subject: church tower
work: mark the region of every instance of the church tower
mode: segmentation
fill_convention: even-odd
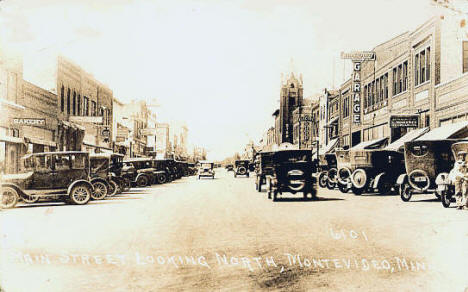
[[[297,77],[292,68],[291,67],[291,72],[285,76],[282,75],[281,81],[280,104],[280,132],[279,143],[290,142],[288,143],[293,143],[293,111],[297,108],[301,106],[303,101],[303,86],[302,73]]]

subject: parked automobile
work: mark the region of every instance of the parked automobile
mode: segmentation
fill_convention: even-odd
[[[213,180],[215,176],[214,166],[214,162],[202,161],[201,160],[200,165],[198,172],[198,179],[200,179],[202,177],[211,177]]]
[[[169,182],[173,180],[175,176],[173,172],[174,172],[173,167],[169,159],[153,159],[152,164],[153,162],[153,168],[155,168],[158,172],[156,176],[156,179],[157,183],[161,184]]]
[[[36,202],[41,198],[59,197],[69,204],[83,205],[88,203],[91,198],[93,190],[93,186],[90,181],[90,175],[89,156],[88,152],[72,151],[66,152],[47,152],[30,154],[23,157],[22,160],[23,167],[21,173],[3,175],[1,179],[1,200],[0,201],[2,208],[14,208],[20,198],[25,202],[30,203]]]
[[[236,160],[235,162],[234,177],[236,177],[239,175],[243,175],[247,177],[249,177],[249,160]]]
[[[437,176],[436,180],[437,188],[437,192],[440,196],[442,204],[445,208],[448,208],[454,199],[455,193],[455,186],[453,181],[449,177],[449,173],[441,173]],[[458,153],[462,151],[467,152],[468,150],[468,140],[463,142],[458,142],[453,144],[451,148],[452,148],[453,160],[456,160]],[[466,154],[465,156],[465,162],[464,160],[465,165],[468,163]]]
[[[351,151],[348,149],[346,150],[341,148],[335,150],[335,156],[337,163],[336,180],[335,180],[339,190],[343,193],[347,193],[351,188],[351,182],[350,178],[351,174],[351,166],[349,152]],[[329,181],[332,176],[329,170]]]
[[[411,142],[406,142],[404,145],[405,149],[404,154],[405,160],[406,172],[398,177],[397,184],[401,199],[406,202],[410,200],[414,194],[435,194],[439,199],[440,195],[437,191],[436,177],[441,174],[448,174],[452,168],[455,160],[451,152],[452,145],[462,141],[468,137],[468,122],[460,122],[439,127],[432,130]]]
[[[273,158],[273,176],[268,177],[269,183],[268,198],[276,201],[283,193],[288,192],[294,194],[301,193],[304,199],[315,199],[317,191],[317,179],[313,174],[317,171],[316,164],[312,164],[312,152],[309,150],[279,150],[274,153]]]
[[[124,186],[124,179],[120,177],[120,171],[122,167],[122,163],[123,155],[115,153],[91,153],[90,156],[91,181],[94,186],[95,194],[97,189],[103,193],[103,188],[101,188],[101,184],[105,184],[107,188],[107,196],[113,196],[122,191]]]
[[[372,166],[372,162],[370,158],[374,150],[381,149],[388,144],[388,137],[384,137],[373,140],[362,142],[349,149],[346,154],[347,158],[345,163],[340,165],[340,162],[338,158],[338,185],[340,189],[346,184],[346,190],[351,189],[355,195],[359,195],[363,193],[368,185],[368,181],[364,181],[365,175],[365,171],[358,170],[354,178],[355,182],[353,184],[353,175],[356,169],[370,169]],[[337,156],[339,155],[337,150]]]
[[[329,189],[334,189],[336,185],[337,164],[336,155],[334,152],[336,146],[338,142],[338,139],[334,139],[328,143],[323,150],[319,150],[318,167],[320,171],[318,178],[319,185],[324,188],[326,187]],[[314,158],[316,154],[314,152],[313,156]]]
[[[233,171],[234,169],[233,165],[231,164],[227,164],[225,167],[226,170],[229,171]]]
[[[197,173],[197,169],[194,163],[188,163],[189,174],[191,175],[191,176],[196,174]]]
[[[351,176],[352,188],[354,194],[359,195],[365,192],[376,192],[380,194],[387,194],[396,189],[396,182],[398,177],[405,172],[404,149],[404,143],[416,139],[427,132],[430,128],[421,128],[409,132],[399,139],[382,149],[378,148],[381,145],[373,145],[379,149],[361,149],[353,151],[350,153],[351,166],[354,170]]]
[[[256,157],[256,190],[261,193],[262,185],[266,183],[266,180],[267,176],[272,176],[274,173],[274,167],[273,160],[274,152],[259,152]]]
[[[133,176],[131,181],[132,185],[135,185],[139,187],[143,187],[150,186],[156,179],[156,175],[153,173],[157,170],[153,167],[153,163],[151,158],[131,158],[123,161],[124,165],[131,166],[133,167],[135,172]]]

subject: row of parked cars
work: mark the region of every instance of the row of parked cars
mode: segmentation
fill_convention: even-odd
[[[356,195],[367,193],[387,194],[393,192],[398,192],[402,200],[406,202],[411,200],[412,196],[416,194],[432,194],[441,200],[444,207],[449,207],[453,201],[454,191],[453,182],[448,179],[448,175],[453,168],[458,152],[468,150],[468,122],[464,121],[439,127],[432,130],[425,128],[416,129],[407,133],[399,139],[389,144],[388,137],[361,143],[349,149],[334,149],[333,145],[337,141],[332,141],[319,155],[318,165],[320,172],[318,177],[319,185],[331,189],[336,188],[345,193],[351,191]]]
[[[128,190],[132,187],[145,187],[154,184],[166,183],[185,176],[193,175],[197,172],[194,164],[170,159],[136,158],[125,160],[123,155],[115,153],[92,153],[77,151],[67,151],[63,152],[48,152],[28,154],[22,158],[22,169],[21,173],[1,175],[1,194],[0,203],[2,208],[13,208],[21,200],[26,203],[35,203],[42,199],[63,201],[69,204],[83,205],[88,203],[91,199],[96,200],[101,200]]]
[[[449,174],[454,166],[455,159],[460,152],[468,152],[468,122],[464,121],[439,127],[432,130],[428,128],[415,129],[408,132],[399,139],[389,144],[388,138],[384,138],[363,142],[349,149],[342,149],[336,148],[337,140],[333,140],[317,154],[307,150],[286,150],[270,152],[261,152],[257,154],[255,163],[256,167],[256,188],[259,192],[265,184],[269,198],[277,199],[282,192],[286,192],[303,194],[305,199],[309,193],[315,197],[316,192],[315,181],[323,188],[333,189],[338,188],[341,192],[346,193],[350,191],[356,195],[367,193],[388,194],[397,192],[403,201],[410,201],[413,195],[420,194],[432,194],[441,200],[443,207],[449,207],[454,200],[455,190],[453,181],[449,179]],[[468,160],[468,154],[464,158]],[[468,172],[465,179],[468,179]]]

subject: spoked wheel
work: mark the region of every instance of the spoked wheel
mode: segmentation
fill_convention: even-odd
[[[10,187],[1,187],[1,192],[0,203],[1,208],[2,208],[6,209],[15,207],[19,199],[19,197],[18,193],[14,188]]]
[[[108,197],[112,197],[119,193],[120,189],[119,185],[115,182],[115,181],[111,180],[109,182],[108,194],[107,195]]]
[[[380,180],[378,187],[377,185],[378,193],[381,195],[385,195],[390,193],[392,189],[392,185],[393,186],[389,178],[384,175]]]
[[[327,178],[327,173],[325,172],[321,172],[319,175],[318,180],[319,182],[319,186],[323,188],[327,187],[328,177]]]
[[[91,198],[94,200],[100,200],[104,199],[107,195],[108,193],[108,189],[105,183],[101,181],[97,181],[92,183],[93,187],[93,192],[92,190]]]
[[[330,178],[328,178],[326,183],[326,187],[330,190],[332,190],[336,187],[336,183],[330,180]]]
[[[446,191],[442,191],[444,192],[441,192],[441,202],[444,208],[449,208],[451,203],[452,196]]]
[[[366,171],[363,169],[357,169],[351,174],[352,188],[351,186],[352,192],[356,195],[360,195],[366,191],[368,184],[368,177]]]
[[[75,185],[70,192],[67,201],[72,204],[81,205],[87,204],[91,198],[92,191],[91,190],[87,185],[83,184],[78,184],[80,185]]]
[[[347,193],[349,190],[349,188],[347,184],[344,184],[340,182],[337,182],[338,188],[342,193]]]
[[[141,176],[137,179],[137,183],[136,181],[138,187],[144,187],[148,186],[149,182],[148,176],[147,178],[144,174],[143,176]]]
[[[35,203],[39,201],[40,197],[36,195],[24,195],[26,196],[22,197],[22,200],[26,203],[30,204]]]
[[[401,199],[405,202],[411,201],[410,200],[413,194],[413,191],[411,187],[408,183],[402,183],[404,184],[400,185],[399,192]]]
[[[167,175],[165,174],[160,174],[159,176],[158,174],[157,181],[159,184],[163,184],[167,182]]]

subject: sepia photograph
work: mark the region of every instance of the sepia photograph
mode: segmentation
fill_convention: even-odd
[[[468,0],[37,0],[0,0],[0,292],[64,292],[106,291],[115,292],[184,291],[439,291],[468,292]]]

